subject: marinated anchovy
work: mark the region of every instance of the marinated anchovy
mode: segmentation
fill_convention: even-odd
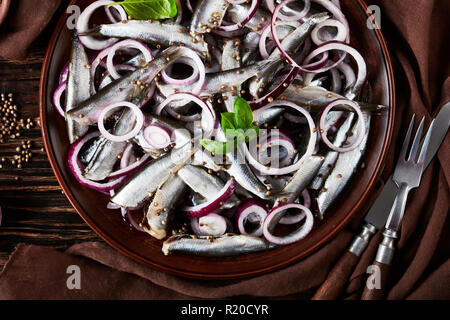
[[[113,170],[113,168],[119,157],[123,152],[127,145],[127,141],[119,142],[115,142],[101,137],[98,139],[102,139],[102,147],[98,149],[95,155],[91,160],[85,170],[84,176],[88,179],[95,181],[100,181],[105,179]],[[135,126],[135,114],[129,109],[125,109],[112,130],[112,134],[119,136],[127,133]]]
[[[201,36],[193,35],[189,33],[188,29],[183,26],[171,23],[162,23],[158,21],[153,22],[140,20],[130,20],[125,23],[120,22],[115,24],[105,24],[97,26],[86,33],[87,35],[108,37],[133,39],[154,45],[157,45],[165,47],[182,44],[189,48],[198,52],[203,56],[209,56],[208,47]]]
[[[222,21],[230,3],[226,0],[216,0],[212,1],[208,0],[199,0],[194,12],[191,22],[190,29],[191,34],[198,34],[209,33],[219,25],[221,25]]]
[[[77,121],[81,124],[96,124],[98,116],[104,106],[115,102],[126,101],[130,101],[136,98],[146,96],[149,87],[142,88],[138,83],[145,84],[150,83],[160,71],[166,67],[171,59],[175,59],[183,55],[184,48],[180,47],[173,47],[166,50],[153,60],[143,67],[138,69],[130,74],[114,81],[99,91],[93,96],[79,105],[74,109],[67,113],[67,118]]]
[[[258,33],[254,32],[248,32],[244,37],[242,41],[241,47],[242,47],[241,59],[242,65],[246,65],[254,63],[259,52],[259,42],[260,36]]]
[[[371,115],[364,114],[364,119],[366,126],[366,131],[364,134],[364,139],[358,148],[348,152],[340,153],[333,169],[328,178],[325,182],[324,186],[317,197],[317,203],[319,216],[322,220],[326,211],[336,198],[342,191],[356,170],[360,162],[367,145],[368,136],[370,128]],[[358,126],[356,123],[351,133],[353,134],[348,137],[348,143],[352,144],[358,135]]]
[[[173,209],[183,194],[186,188],[186,184],[176,174],[171,174],[167,180],[160,186],[159,186],[151,203],[148,208],[146,216],[147,217],[148,227],[146,231],[151,235],[157,239],[162,239],[166,238],[168,225],[171,220],[171,215],[174,215]]]
[[[262,70],[271,62],[263,60],[247,67],[233,69],[214,73],[206,74],[205,84],[199,96],[206,97],[212,96],[218,93],[232,92],[236,92],[237,89],[242,83],[258,74]],[[157,84],[160,91],[166,97],[180,90],[180,85],[172,85],[158,81]],[[192,91],[194,85],[183,86],[182,89],[184,92],[188,92]]]
[[[285,112],[285,108],[281,107],[272,107],[260,112],[254,114],[254,119],[252,120],[260,126],[266,123],[268,123],[278,118]]]
[[[120,206],[130,208],[136,208],[140,206],[153,195],[156,190],[170,175],[170,171],[174,172],[188,162],[194,151],[190,143],[187,143],[186,145],[178,149],[174,149],[172,152],[151,161],[133,175],[125,185],[121,187],[111,200],[114,203]]]
[[[282,48],[290,55],[297,51],[311,33],[315,26],[319,23],[329,18],[328,13],[320,13],[310,17],[299,27],[283,39],[281,43]],[[270,85],[275,77],[285,66],[284,61],[279,58],[280,52],[277,47],[271,54],[268,59],[274,61],[266,69],[262,71],[260,77],[258,77],[258,81],[254,81],[250,83],[249,90],[253,97],[258,97],[262,95],[264,90],[262,90]]]
[[[321,87],[312,86],[290,85],[283,94],[286,98],[286,100],[291,101],[308,109],[313,112],[320,112],[327,105],[337,99],[345,99],[345,97]],[[387,109],[387,107],[380,105],[357,101],[355,101],[360,107],[363,112],[376,113]],[[343,106],[340,110],[339,106],[335,106],[332,110],[341,111],[351,111],[347,107]]]
[[[240,47],[240,41],[236,40],[228,40],[225,44],[223,49],[222,58],[222,70],[224,71],[229,70],[236,69],[241,67],[240,59],[236,58],[241,56]],[[233,112],[236,95],[236,93],[230,92],[223,93],[224,100],[224,104],[228,112]],[[241,85],[235,88],[237,92],[241,92]]]
[[[331,150],[326,153],[324,162],[320,168],[317,175],[313,180],[309,187],[309,188],[317,191],[321,189],[325,181],[328,177],[334,166],[339,155],[339,153]],[[346,139],[347,139],[347,135],[350,129],[354,119],[354,114],[349,114],[346,120],[338,130],[335,135],[333,145],[337,147],[341,147]]]
[[[295,201],[307,186],[310,182],[313,177],[314,177],[324,161],[324,157],[317,155],[313,155],[306,158],[301,166],[288,183],[278,195],[275,201],[275,205],[282,203],[286,203]]]
[[[255,32],[259,31],[268,23],[270,23],[272,17],[271,13],[261,8],[257,8],[256,12],[252,18],[244,27],[247,28]],[[239,23],[248,17],[250,5],[244,4],[246,5],[233,5],[229,7],[226,13],[226,19],[234,23]]]
[[[178,171],[178,174],[183,181],[195,192],[201,195],[206,201],[215,199],[219,193],[223,188],[225,184],[220,178],[215,175],[209,173],[203,169],[195,166],[190,165],[186,165]],[[239,203],[239,199],[234,195],[223,205],[222,209],[227,209],[231,208],[235,206]]]
[[[75,34],[72,41],[72,48],[69,66],[66,91],[66,112],[74,109],[77,105],[86,100],[91,96],[91,76],[89,66],[90,62],[83,46],[80,42],[77,34]],[[67,119],[67,126],[69,139],[70,143],[75,142],[78,138],[83,136],[89,129],[89,125],[82,123],[78,123],[71,119]]]
[[[169,238],[164,242],[162,250],[165,255],[178,253],[191,254],[205,256],[228,256],[268,250],[276,247],[276,245],[270,243],[263,239],[247,235],[226,234],[218,238],[206,237],[198,237],[185,234],[180,235],[175,235]]]

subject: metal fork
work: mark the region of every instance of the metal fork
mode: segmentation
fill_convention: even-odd
[[[392,262],[395,249],[395,241],[398,237],[398,233],[400,229],[409,191],[419,186],[424,168],[424,164],[432,130],[433,130],[434,120],[431,124],[425,137],[422,144],[420,142],[424,126],[424,117],[418,128],[408,156],[407,152],[414,124],[415,115],[413,115],[407,132],[393,176],[393,180],[397,185],[399,190],[392,207],[383,234],[384,237],[379,246],[375,261],[373,265],[380,267],[380,285],[378,289],[376,286],[369,288],[367,283],[361,299],[379,299],[383,298],[386,287],[389,268]]]

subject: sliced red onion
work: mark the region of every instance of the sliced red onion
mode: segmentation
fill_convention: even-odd
[[[341,22],[335,19],[326,19],[328,20],[323,21],[316,25],[311,34],[311,38],[314,43],[319,46],[327,42],[334,41],[344,42],[346,39],[348,35],[349,31]],[[332,27],[337,29],[337,32],[335,37],[331,39],[322,39],[320,36],[320,30],[326,27]]]
[[[364,138],[365,132],[365,123],[363,115],[358,104],[350,100],[342,99],[337,99],[326,106],[321,115],[319,121],[320,133],[322,140],[329,148],[333,150],[341,153],[351,151],[357,148],[362,142]],[[344,147],[338,147],[333,145],[329,140],[327,136],[326,123],[326,117],[330,110],[337,105],[347,105],[351,107],[356,113],[358,117],[358,136],[356,140],[352,145]]]
[[[271,32],[271,26],[268,22],[262,29],[259,41],[259,48],[260,54],[263,59],[268,59],[270,55],[267,51],[266,44],[267,39],[269,35]],[[277,22],[277,26],[289,25],[295,28],[299,25],[298,23],[290,22]]]
[[[175,93],[169,96],[169,97],[156,107],[155,114],[159,116],[164,108],[173,116],[180,120],[185,121],[193,121],[198,120],[198,115],[190,116],[183,116],[175,113],[168,105],[172,101],[180,100],[191,101],[197,104],[203,109],[202,114],[202,127],[204,131],[204,140],[210,137],[214,129],[216,117],[214,109],[209,102],[203,100],[199,97],[193,94],[181,92],[182,93]]]
[[[262,202],[253,199],[249,199],[244,202],[237,208],[236,215],[236,223],[240,233],[243,234],[247,234],[258,237],[263,235],[263,224],[265,219],[267,215],[267,211],[265,206]],[[251,232],[247,232],[246,227],[247,221],[254,224],[258,223],[259,224],[257,228]]]
[[[188,9],[191,13],[193,13],[193,9],[191,4],[190,1],[191,0],[186,0],[186,5]]]
[[[345,89],[347,89],[355,85],[356,81],[356,76],[354,71],[352,67],[348,64],[344,62],[338,66],[338,68],[343,74],[345,78],[345,84],[346,82]]]
[[[130,139],[137,135],[143,126],[144,118],[143,114],[139,107],[132,103],[125,101],[114,103],[107,106],[100,112],[98,119],[98,128],[101,133],[105,138],[114,142],[122,142]],[[128,107],[134,112],[135,116],[135,122],[136,122],[135,126],[131,131],[126,134],[119,136],[113,135],[106,130],[104,126],[104,121],[108,114],[113,110],[120,107]]]
[[[156,125],[153,124],[146,127],[143,132],[143,137],[144,139],[152,148],[157,149],[162,149],[167,147],[171,142],[171,133],[166,129],[160,126]]]
[[[309,61],[320,54],[328,51],[335,50],[343,51],[345,54],[341,55],[340,59],[336,62],[324,68],[316,70],[311,70],[311,72],[319,73],[327,71],[341,64],[347,54],[350,54],[355,60],[358,66],[358,70],[357,79],[355,83],[355,87],[360,87],[364,84],[367,74],[367,68],[364,59],[358,51],[352,47],[344,43],[340,42],[329,42],[320,46],[311,52],[311,54],[304,61]]]
[[[298,21],[303,18],[309,13],[311,6],[310,0],[304,0],[304,5],[302,11],[296,13],[291,15],[287,15],[280,12],[278,14],[279,19],[282,21]],[[297,0],[287,0],[279,4],[279,6],[283,7],[289,3]],[[272,3],[271,7],[275,7],[273,1],[271,1]]]
[[[309,234],[313,227],[314,221],[313,215],[310,210],[306,207],[302,205],[294,203],[290,203],[286,204],[283,204],[279,206],[272,209],[268,214],[264,222],[263,229],[263,233],[266,240],[272,243],[279,245],[287,245],[296,242],[305,238]],[[288,209],[297,209],[302,210],[305,222],[298,229],[287,235],[283,236],[276,236],[272,234],[272,233],[276,226]]]
[[[175,24],[180,25],[182,21],[183,17],[183,6],[181,2],[181,0],[175,0],[177,8],[177,16],[175,22]]]
[[[142,232],[146,232],[144,228],[138,223],[135,220],[132,216],[130,210],[123,208],[121,208],[121,210],[122,216],[127,223],[136,230]]]
[[[117,50],[124,48],[133,48],[137,49],[142,52],[146,63],[150,62],[154,58],[152,52],[147,46],[140,42],[132,39],[126,39],[115,44],[109,49],[107,57],[107,70],[114,79],[118,79],[122,76],[117,72],[115,67],[113,63],[113,59],[115,55]]]
[[[218,26],[217,29],[221,31],[229,32],[233,31],[240,30],[252,19],[256,12],[260,3],[260,0],[252,0],[250,7],[248,11],[247,17],[243,20],[236,24],[227,26]],[[228,2],[232,3],[229,1],[228,1]]]
[[[262,97],[256,100],[250,101],[249,100],[249,104],[253,110],[256,110],[266,105],[276,99],[286,90],[296,77],[298,74],[300,70],[301,69],[297,67],[293,67],[282,82],[269,93]]]
[[[280,219],[279,223],[288,225],[297,223],[301,221],[304,217],[304,213],[305,212],[301,211],[297,214],[293,215],[285,215]],[[309,193],[307,189],[305,189],[302,193],[303,201],[304,201],[303,205],[309,209],[310,208],[311,200]]]
[[[100,0],[94,2],[87,7],[81,14],[78,18],[76,29],[79,34],[83,33],[89,30],[89,21],[94,11],[100,7],[106,6],[115,2],[108,0]],[[80,41],[88,48],[94,50],[101,50],[112,45],[114,43],[118,41],[118,39],[112,38],[105,40],[99,40],[94,37],[90,36],[80,36]],[[120,6],[116,6],[116,8],[119,13],[122,21],[129,19],[124,9]]]
[[[252,166],[263,174],[268,175],[282,175],[297,171],[302,164],[303,159],[308,156],[314,153],[315,148],[317,141],[317,129],[313,120],[309,112],[304,109],[296,104],[292,102],[288,101],[279,100],[273,102],[258,110],[259,112],[263,112],[265,110],[274,106],[286,106],[294,109],[299,112],[303,114],[307,121],[310,129],[310,136],[309,140],[308,145],[304,154],[297,162],[292,165],[286,167],[280,168],[276,168],[268,167],[258,162],[252,154],[255,151],[250,152],[248,148],[244,144],[244,147],[246,158]]]
[[[220,191],[215,199],[196,206],[192,206],[184,207],[183,209],[190,218],[199,218],[209,214],[215,211],[220,209],[230,198],[233,194],[236,187],[236,183],[234,179],[230,179]]]
[[[243,4],[247,2],[247,0],[227,0],[227,2],[229,2],[231,4],[236,5]]]
[[[164,81],[169,84],[176,85],[180,85],[184,86],[189,85],[193,83],[197,80],[199,76],[199,72],[198,65],[196,62],[191,59],[185,57],[181,57],[177,59],[172,61],[167,68],[171,70],[175,62],[187,64],[193,68],[193,72],[188,78],[184,79],[175,79],[167,75],[166,69],[161,72],[161,76]],[[214,50],[214,52],[218,52],[218,50]]]
[[[119,8],[118,10],[117,6],[113,6],[109,7],[110,6],[105,6],[104,8],[107,16],[111,23],[116,23],[121,22],[121,18]],[[117,13],[113,13],[112,9],[113,9],[117,10],[115,12]]]
[[[345,16],[341,10],[340,7],[336,6],[332,1],[328,0],[310,0],[317,3],[322,6],[330,12],[334,17],[336,19],[341,22],[344,26],[346,30],[350,30],[348,22]],[[350,34],[348,31],[347,37],[345,40],[346,44],[350,42]]]
[[[59,79],[59,84],[63,84],[62,83],[67,81],[69,69],[69,62],[67,62],[63,68],[60,74]]]
[[[281,166],[289,164],[289,159],[294,157],[295,153],[295,148],[294,143],[289,137],[280,134],[280,135],[274,137],[270,135],[267,140],[260,144],[259,152],[258,152],[260,163],[266,165],[272,162],[272,157],[267,156],[267,150],[270,148],[284,147],[288,153],[280,163]]]
[[[226,38],[234,38],[242,35],[245,34],[245,29],[243,28],[238,30],[232,31],[223,31],[215,29],[212,30],[212,33],[219,36]]]
[[[56,109],[61,116],[65,118],[65,112],[62,107],[61,104],[61,98],[63,93],[66,89],[66,82],[62,82],[55,91],[53,97],[53,104]]]
[[[222,216],[215,213],[210,213],[210,214],[203,216],[199,218],[191,218],[191,227],[197,236],[208,236],[219,237],[226,233],[228,227],[227,220]]]
[[[107,177],[111,179],[120,177],[128,175],[136,171],[146,164],[148,161],[152,159],[152,158],[150,154],[145,154],[143,157],[126,166],[122,166],[122,161],[121,164],[121,169],[118,170],[111,173],[111,174]]]
[[[105,192],[116,189],[122,185],[126,181],[126,177],[122,177],[115,179],[110,180],[109,182],[103,183],[95,182],[88,179],[84,178],[83,173],[80,162],[79,163],[78,155],[85,143],[94,138],[99,136],[101,132],[94,132],[86,135],[81,139],[76,142],[70,146],[69,153],[69,167],[75,177],[79,183],[87,187],[101,192]]]

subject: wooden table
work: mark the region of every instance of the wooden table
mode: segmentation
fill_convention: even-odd
[[[40,74],[44,56],[54,21],[32,45],[27,59],[20,62],[13,63],[0,59],[0,93],[14,93],[14,101],[18,108],[19,117],[25,119],[30,118],[36,125],[32,129],[22,131],[20,137],[13,139],[5,139],[0,145],[0,158],[5,157],[7,161],[0,170],[0,205],[3,211],[3,220],[0,229],[0,271],[17,244],[25,243],[48,246],[61,250],[65,249],[75,243],[87,241],[102,241],[99,237],[88,227],[71,206],[60,188],[51,168],[43,147],[43,143],[40,128],[37,124],[39,119],[39,107],[38,98]],[[10,160],[16,153],[16,148],[24,140],[31,140],[33,156],[31,162],[19,169],[11,164]]]

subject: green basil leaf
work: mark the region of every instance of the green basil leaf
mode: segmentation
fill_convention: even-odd
[[[217,154],[225,154],[230,152],[236,149],[237,148],[237,144],[235,140],[230,140],[226,142],[216,141],[217,140],[201,139],[201,144],[204,148],[212,153]]]
[[[245,130],[249,128],[252,124],[253,118],[253,114],[251,108],[249,104],[246,100],[241,97],[237,97],[234,104],[234,116],[235,120],[236,128],[244,129]]]
[[[227,112],[221,114],[221,122],[222,128],[224,132],[226,135],[235,130],[236,130],[235,120],[234,117],[234,113]]]
[[[116,5],[120,5],[124,8],[128,15],[134,19],[141,20],[146,20],[155,19],[153,20],[172,18],[177,15],[177,6],[175,0],[125,0],[110,4],[109,6]]]

